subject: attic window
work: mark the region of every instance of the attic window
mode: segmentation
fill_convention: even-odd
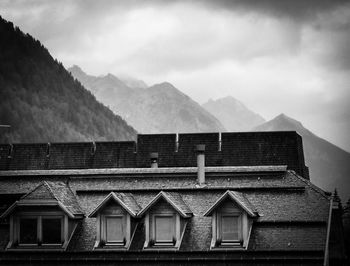
[[[97,234],[94,249],[114,248],[119,249],[127,249],[129,248],[138,223],[136,218],[139,207],[131,193],[117,193],[111,192],[95,209],[88,217],[96,217]]]
[[[38,227],[37,222],[38,224],[37,218],[22,218],[21,220],[20,218],[19,235],[19,243],[22,244],[36,244],[38,239],[37,229]]]
[[[166,192],[162,191],[149,202],[149,204],[144,207],[139,214],[140,218],[145,213],[145,238],[144,249],[179,249],[185,230],[188,220],[193,214],[182,198],[180,194],[176,192]]]
[[[123,245],[125,244],[126,236],[126,221],[125,216],[120,215],[118,216],[111,216],[113,215],[105,216],[103,214],[102,218],[102,222],[104,225],[104,234],[103,238],[106,245]]]
[[[246,248],[248,245],[253,219],[259,215],[255,210],[255,209],[245,196],[243,193],[230,191],[226,191],[210,208],[204,215],[207,216],[212,216],[212,236],[211,249],[230,248]]]
[[[240,245],[242,242],[242,216],[238,214],[224,213],[218,213],[217,218],[217,237],[216,244],[224,246],[229,245],[229,246],[234,245]]]
[[[154,222],[154,231],[153,229],[154,234],[153,235],[154,245],[174,245],[176,241],[175,228],[175,219],[174,215],[155,215],[153,216]]]
[[[61,246],[63,242],[63,216],[52,216],[42,215],[38,216],[30,215],[21,215],[16,218],[17,221],[14,225],[14,230],[16,234],[16,238],[18,241],[18,246],[22,247],[31,246],[48,246],[48,247],[52,245],[57,246]]]

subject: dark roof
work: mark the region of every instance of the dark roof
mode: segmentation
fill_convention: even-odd
[[[124,208],[132,217],[136,217],[137,213],[140,211],[140,207],[135,200],[132,194],[130,193],[117,193],[111,192],[94,210],[89,216],[90,217],[96,217],[96,216],[106,205],[106,204],[112,200],[116,202]]]
[[[61,182],[52,182],[48,181],[47,183],[51,189],[52,192],[56,199],[64,205],[69,211],[75,215],[84,215],[74,194],[68,184]]]
[[[245,197],[244,193],[233,191],[227,190],[209,209],[204,215],[204,216],[208,216],[212,214],[212,213],[225,199],[229,198],[233,201],[241,208],[250,216],[253,217],[257,216],[257,212],[254,207],[249,200]]]
[[[180,194],[176,192],[167,192],[161,191],[139,212],[138,216],[142,216],[144,214],[161,199],[163,199],[171,205],[182,217],[187,218],[191,217],[193,213],[183,200]]]
[[[71,190],[68,185],[62,182],[51,182],[43,181],[41,184],[14,203],[1,215],[1,218],[5,218],[18,206],[28,206],[26,205],[34,206],[38,206],[55,205],[61,208],[65,212],[72,218],[78,218],[84,215],[73,192]]]
[[[15,160],[10,156],[19,156],[15,151],[25,150],[4,145],[0,147],[0,166],[4,171],[0,172],[0,193],[11,194],[30,193],[25,197],[60,201],[70,212],[94,214],[109,200],[115,200],[120,203],[136,217],[131,220],[136,229],[129,251],[122,254],[144,254],[153,258],[154,254],[142,252],[145,239],[142,215],[160,199],[165,200],[185,218],[180,221],[187,222],[180,247],[176,254],[189,251],[204,252],[210,249],[212,234],[212,218],[204,215],[214,206],[220,203],[220,199],[228,197],[234,200],[248,212],[254,214],[248,247],[245,254],[252,252],[253,257],[261,251],[316,251],[324,255],[325,243],[330,206],[330,196],[301,176],[304,163],[300,152],[301,138],[294,132],[275,133],[229,133],[221,134],[221,151],[219,151],[219,134],[180,134],[176,146],[176,135],[139,135],[137,144],[130,142],[121,143],[117,142],[73,145],[51,145],[45,156],[49,167],[55,147],[58,172],[49,168],[39,169],[25,156],[17,157],[29,162],[15,161],[22,166],[17,168],[12,164]],[[89,254],[93,249],[96,238],[96,220],[93,216],[80,220],[67,249],[73,253],[81,251]],[[198,185],[194,148],[194,144],[206,144],[206,163],[205,184]],[[158,152],[160,169],[149,169],[149,152]],[[65,161],[72,157],[71,162]]]
[[[182,213],[189,217],[180,249],[184,251],[203,251],[209,249],[211,238],[211,218],[203,215],[229,190],[233,192],[236,197],[246,205],[250,204],[248,208],[257,212],[259,216],[254,220],[248,249],[261,250],[296,250],[309,249],[322,251],[324,247],[329,208],[329,198],[321,191],[316,189],[291,171],[281,173],[267,173],[263,175],[256,173],[244,174],[240,173],[208,174],[206,187],[196,186],[196,176],[180,173],[167,175],[161,174],[157,175],[97,176],[92,177],[84,176],[78,178],[64,177],[73,191],[77,193],[76,198],[84,213],[92,213],[101,203],[112,192],[125,202],[132,202],[145,210],[154,203],[157,196],[166,199]],[[77,228],[71,241],[68,250],[81,251],[92,250],[96,235],[96,223],[94,218],[85,218]],[[47,179],[47,184],[61,184],[57,188],[65,188],[65,182],[57,181],[58,176],[24,176],[20,177],[1,177],[1,183],[6,185],[8,192],[32,190],[31,183],[37,184]],[[144,240],[142,223],[138,223],[134,239],[129,250],[142,250]],[[275,231],[279,239],[269,242]],[[32,192],[27,197],[34,195],[39,192],[39,187],[36,193]],[[50,194],[41,193],[50,198]],[[308,230],[314,234],[309,235]],[[289,241],[293,244],[288,246]]]
[[[260,190],[245,190],[242,194],[260,216],[254,219],[249,249],[262,250],[301,250],[305,249],[320,250],[324,249],[329,207],[329,198],[304,183],[304,190],[275,189],[271,188]],[[181,190],[173,194],[173,190],[161,193],[168,193],[168,198],[170,198],[169,194],[176,195],[181,201],[176,203],[177,206],[182,205],[183,210],[187,206],[193,214],[188,220],[180,250],[208,250],[211,242],[211,217],[203,216],[227,190],[213,190],[205,188],[199,188],[190,190]],[[109,192],[101,191],[102,192],[84,190],[77,193],[80,203],[85,213],[91,213],[105,198]],[[96,230],[95,222],[90,219],[85,219],[84,227],[75,241],[75,249],[80,250],[86,250],[86,243],[94,242],[95,236],[92,232]],[[133,197],[139,206],[144,209],[160,194],[156,191],[144,190],[139,189],[132,192]],[[130,246],[130,250],[141,250],[144,242],[144,236],[140,233],[143,229],[142,224],[138,225],[134,241]],[[277,240],[269,242],[274,231],[279,231]],[[103,181],[106,189],[110,183]],[[308,235],[308,230],[312,231],[312,236]],[[167,184],[167,178],[162,183]],[[287,246],[290,241],[293,246]],[[143,243],[135,243],[139,240]],[[297,180],[296,176],[290,175]],[[85,179],[86,183],[90,181]]]
[[[327,228],[325,225],[305,224],[301,226],[300,224],[258,224],[253,227],[250,239],[248,249],[255,250],[324,250],[326,241],[326,234]]]
[[[196,166],[196,159],[195,144],[205,144],[206,166],[241,166],[264,165],[287,165],[289,169],[296,171],[300,175],[308,179],[308,172],[304,160],[301,137],[295,132],[246,132],[244,133],[222,133],[220,138],[220,133],[207,133],[179,134],[177,139],[176,134],[164,134],[138,135],[137,142],[102,142],[68,143],[28,144],[0,145],[0,170],[45,169],[80,169],[103,168],[144,168],[150,166],[150,153],[158,152],[158,162],[159,167],[191,167]]]

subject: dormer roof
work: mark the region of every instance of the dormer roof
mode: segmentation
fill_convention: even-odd
[[[169,192],[161,191],[142,209],[138,215],[138,216],[142,216],[144,214],[161,199],[163,199],[167,202],[184,218],[188,218],[192,216],[193,214],[191,210],[183,200],[180,194],[176,192]]]
[[[242,208],[249,216],[253,217],[257,217],[259,215],[258,214],[254,207],[244,195],[244,194],[240,192],[227,190],[205,213],[204,216],[210,216],[214,210],[218,208],[223,201],[228,198],[235,202],[238,206]]]
[[[96,217],[99,212],[104,209],[105,206],[111,201],[113,201],[117,203],[133,217],[136,217],[141,208],[137,203],[131,193],[120,193],[110,192],[105,198],[94,210],[89,216],[90,217]]]
[[[51,182],[43,181],[41,184],[14,203],[2,214],[0,218],[4,218],[11,214],[18,206],[58,206],[63,211],[71,218],[82,218],[84,215],[73,192],[71,190],[68,185],[62,182]]]

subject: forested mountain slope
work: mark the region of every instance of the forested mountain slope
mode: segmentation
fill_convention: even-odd
[[[0,16],[0,125],[10,125],[10,128],[0,127],[0,142],[50,142],[73,141],[102,140],[130,140],[135,138],[137,132],[120,117],[116,115],[105,106],[97,101],[95,97],[67,72],[62,64],[53,59],[49,52],[40,42],[29,35],[22,32],[10,22],[5,21]]]

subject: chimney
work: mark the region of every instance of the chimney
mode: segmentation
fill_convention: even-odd
[[[195,149],[197,156],[197,165],[198,169],[197,174],[197,180],[200,185],[203,185],[205,182],[205,145],[203,144],[199,144],[201,145],[196,145]]]
[[[150,153],[151,168],[158,168],[158,153]]]

